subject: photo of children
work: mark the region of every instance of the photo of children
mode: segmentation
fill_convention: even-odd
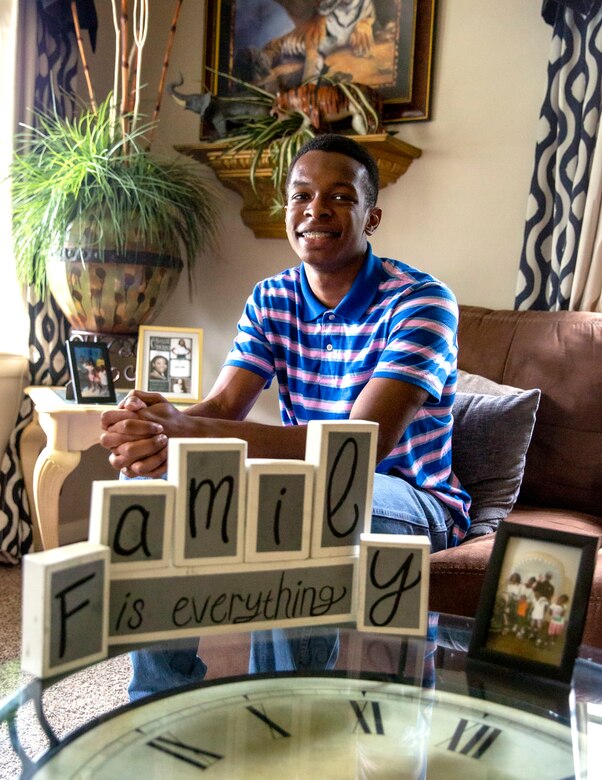
[[[107,348],[104,343],[96,342],[72,341],[67,341],[69,362],[75,397],[78,402],[95,403],[111,403],[116,402]]]
[[[565,626],[567,622],[579,567],[581,551],[577,548],[568,547],[533,539],[513,537],[509,541],[501,571],[486,643],[488,649],[557,666],[561,663],[565,637]]]

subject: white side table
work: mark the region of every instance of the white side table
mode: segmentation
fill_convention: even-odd
[[[34,529],[37,521],[41,549],[59,547],[59,498],[62,487],[67,477],[80,463],[82,452],[97,444],[101,430],[100,419],[102,411],[116,407],[112,405],[96,404],[80,404],[65,400],[65,388],[56,388],[44,386],[30,386],[24,391],[31,397],[35,410],[34,420],[23,432],[21,444],[22,458],[26,486],[29,496],[33,498]],[[40,453],[40,426],[46,436],[46,443]],[[124,391],[118,391],[118,398],[123,397]],[[35,467],[30,468],[35,457]]]

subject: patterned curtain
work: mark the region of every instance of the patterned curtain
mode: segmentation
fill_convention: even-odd
[[[33,106],[37,111],[51,107],[63,116],[73,109],[74,82],[77,72],[77,51],[68,0],[37,0],[36,13],[34,18],[36,46],[34,53],[26,40],[32,36],[33,30],[19,30],[20,62],[26,61],[25,52],[35,62]],[[0,467],[0,562],[15,563],[33,547],[33,532],[30,508],[25,488],[20,456],[20,445],[23,432],[32,419],[33,410],[30,398],[23,396],[18,416]],[[29,347],[29,385],[64,385],[69,378],[64,344],[69,335],[69,325],[50,295],[46,300],[39,300],[33,290],[28,290],[28,309],[30,324]],[[93,2],[89,0],[78,0],[77,5],[82,25],[90,30],[91,42],[95,45],[96,18]]]
[[[543,17],[553,28],[547,88],[540,116],[535,154],[535,163],[527,209],[527,217],[517,285],[515,309],[559,310],[588,307],[582,299],[577,302],[573,293],[578,265],[579,288],[586,286],[591,264],[584,260],[583,247],[590,239],[584,228],[584,214],[592,209],[592,201],[597,201],[598,212],[600,205],[599,183],[591,177],[602,106],[602,0],[557,0],[543,3]]]

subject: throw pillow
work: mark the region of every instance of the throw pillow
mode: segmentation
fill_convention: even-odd
[[[526,391],[517,387],[498,383],[486,377],[470,373],[460,369],[457,373],[457,391],[460,392],[493,395],[520,394]]]
[[[527,450],[530,442],[541,393],[539,389],[524,390],[497,385],[497,388],[504,388],[500,394],[467,392],[458,392],[453,409],[454,425],[452,444],[452,467],[455,474],[472,497],[470,537],[493,532],[500,520],[504,519],[515,504],[523,478]]]

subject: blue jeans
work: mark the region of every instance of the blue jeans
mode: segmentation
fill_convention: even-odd
[[[400,478],[375,473],[371,530],[374,533],[423,535],[430,536],[432,553],[447,548],[453,522],[450,512],[442,503],[428,493],[417,490]],[[338,660],[339,632],[328,627],[305,627],[290,637],[286,629],[272,629],[252,633],[249,666],[249,673],[293,671],[300,669],[332,669]],[[172,651],[164,650],[147,650],[135,651],[130,654],[133,672],[128,691],[131,702],[156,692],[203,680],[207,666],[196,656],[196,648]]]
[[[128,688],[130,701],[135,701],[149,695],[165,690],[171,690],[189,684],[190,682],[203,680],[208,668],[197,655],[198,640],[195,640],[193,646],[189,641],[186,645],[174,650],[172,645],[169,649],[143,650],[130,652],[130,656],[133,672]]]

